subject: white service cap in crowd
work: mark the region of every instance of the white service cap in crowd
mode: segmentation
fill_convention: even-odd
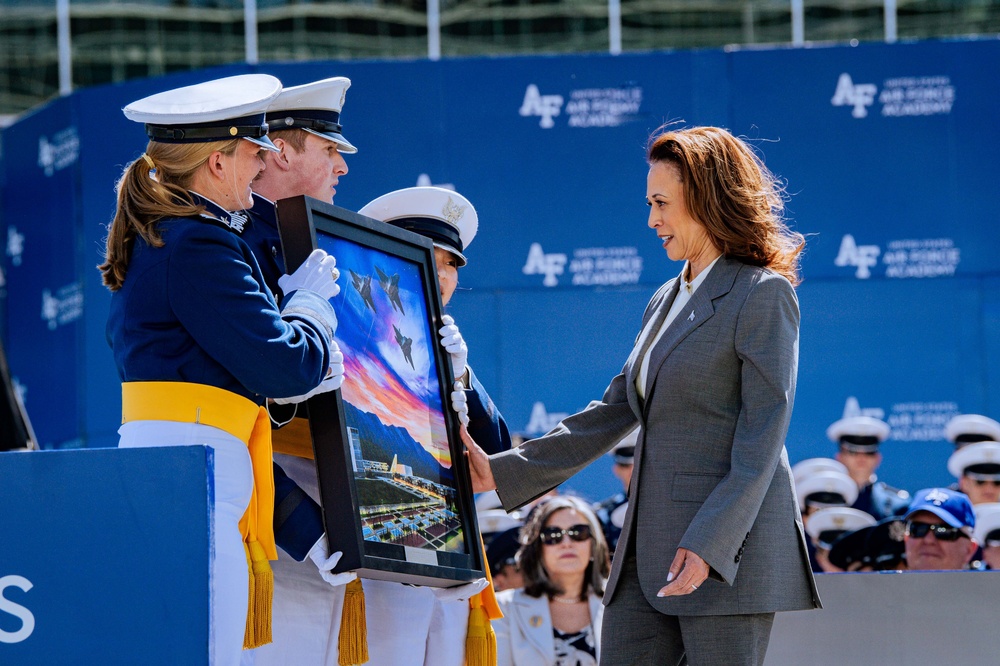
[[[438,187],[424,186],[401,189],[383,195],[368,203],[358,212],[363,215],[398,226],[429,238],[438,247],[455,255],[459,260],[461,267],[468,263],[463,253],[475,237],[478,227],[478,216],[470,201],[462,195],[454,191]]]
[[[803,460],[792,466],[791,470],[793,478],[793,482],[797,486],[801,480],[815,473],[826,471],[835,471],[847,475],[848,473],[846,466],[836,460],[831,458],[820,457]]]
[[[853,416],[843,418],[833,423],[827,430],[827,436],[831,441],[839,443],[841,447],[849,451],[865,453],[878,451],[878,445],[889,437],[891,431],[889,425],[883,421],[869,416]]]
[[[277,149],[267,136],[268,126],[265,120],[265,112],[268,106],[281,92],[281,82],[275,77],[264,74],[247,74],[218,79],[162,92],[140,99],[124,107],[123,113],[130,120],[144,123],[147,135],[152,141],[166,143],[191,143],[227,140],[240,137],[273,151]]]
[[[623,465],[630,465],[634,464],[634,453],[638,438],[639,432],[638,426],[627,435],[614,445],[610,453],[613,457],[616,463]]]
[[[1000,443],[991,441],[982,441],[968,444],[956,450],[949,458],[947,465],[949,472],[957,478],[967,475],[981,479],[1000,479]]]
[[[284,88],[278,96],[267,108],[267,121],[272,132],[285,129],[298,128],[337,144],[340,152],[353,155],[358,150],[342,134],[342,126],[340,117],[351,80],[345,77],[334,77],[302,85]]]
[[[839,505],[848,506],[852,505],[857,498],[859,491],[858,486],[849,475],[843,472],[832,470],[827,470],[814,473],[804,477],[795,484],[800,510],[804,510],[809,505],[826,507]]]
[[[977,414],[965,414],[955,416],[947,422],[944,429],[945,437],[958,447],[980,441],[1000,441],[1000,422],[986,416]]]
[[[520,527],[523,523],[517,518],[508,514],[505,510],[499,508],[477,511],[478,524],[480,533],[485,535],[503,532],[516,527]]]
[[[987,540],[994,541],[1000,541],[1000,503],[982,503],[973,507],[976,518],[974,533],[974,537],[981,546],[987,547]]]
[[[476,495],[474,502],[477,512],[482,512],[486,510],[502,508],[502,504],[497,492],[493,490]]]
[[[874,525],[878,522],[868,513],[848,507],[832,507],[819,510],[809,517],[806,526],[806,530],[810,537],[817,542],[820,547],[829,549],[836,540],[845,533]]]

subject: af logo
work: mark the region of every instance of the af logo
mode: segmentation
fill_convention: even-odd
[[[549,287],[557,286],[558,282],[556,275],[563,275],[568,258],[566,254],[558,253],[545,254],[539,243],[533,243],[530,247],[526,263],[521,270],[525,275],[544,274],[543,285]]]
[[[831,101],[833,106],[852,106],[852,117],[857,118],[865,118],[868,114],[868,107],[873,104],[878,87],[872,83],[854,84],[848,73],[842,73],[839,77],[835,93]]]
[[[24,247],[24,242],[25,236],[19,233],[16,227],[12,226],[8,229],[6,254],[11,258],[12,266],[20,266],[22,261],[22,255]]]
[[[540,127],[548,129],[554,126],[553,117],[560,115],[564,99],[561,95],[541,95],[536,84],[528,84],[519,114],[523,117],[540,116]]]
[[[544,403],[540,402],[535,402],[532,409],[529,421],[524,432],[535,434],[543,434],[554,428],[561,420],[569,415],[568,413],[547,413]]]
[[[871,276],[870,268],[875,266],[881,251],[878,245],[857,245],[852,235],[848,234],[843,237],[838,254],[834,261],[835,265],[840,267],[851,266],[856,267],[856,277],[860,279],[867,279]]]
[[[45,136],[40,136],[39,141],[38,166],[42,168],[46,176],[53,176],[55,169],[55,149],[49,142]]]
[[[13,575],[0,577],[0,616],[6,613],[20,620],[22,626],[16,631],[6,631],[0,628],[0,643],[6,643],[10,644],[24,641],[32,634],[35,626],[35,618],[29,609],[4,597],[4,590],[9,587],[16,587],[25,592],[31,591],[33,584],[23,576]]]

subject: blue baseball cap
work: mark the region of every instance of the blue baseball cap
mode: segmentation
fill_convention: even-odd
[[[903,519],[907,520],[917,512],[924,511],[934,514],[950,526],[958,528],[965,528],[971,532],[975,526],[975,513],[970,499],[963,493],[946,488],[926,488],[916,493]]]

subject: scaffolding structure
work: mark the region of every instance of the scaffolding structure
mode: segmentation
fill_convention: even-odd
[[[96,0],[0,0],[0,116],[17,114],[75,87],[109,83],[228,63],[373,58],[398,58],[586,52],[604,52],[818,42],[885,41],[1000,34],[1000,0],[335,0],[150,0],[129,2]]]

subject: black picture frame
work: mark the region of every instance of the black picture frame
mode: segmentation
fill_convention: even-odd
[[[454,381],[450,360],[438,336],[442,312],[433,244],[425,237],[305,196],[277,201],[280,238],[287,272],[292,273],[317,246],[336,256],[341,292],[331,300],[338,317],[337,340],[345,357],[345,385],[339,390],[318,395],[308,401],[308,424],[316,463],[324,522],[331,552],[343,552],[335,571],[356,571],[360,577],[446,588],[484,577],[485,566],[467,462],[449,395]]]

